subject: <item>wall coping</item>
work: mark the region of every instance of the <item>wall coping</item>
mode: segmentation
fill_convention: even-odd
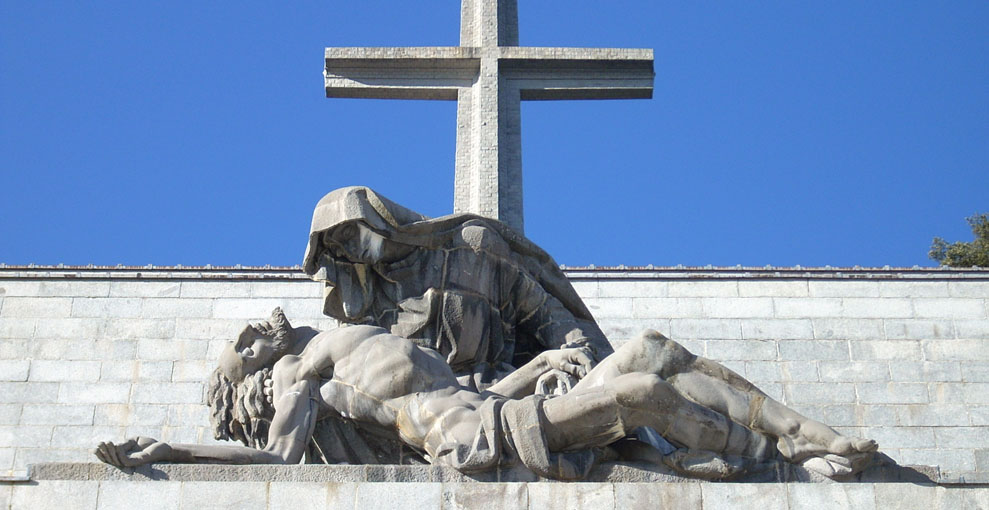
[[[876,280],[956,281],[960,280],[989,281],[989,268],[931,268],[857,267],[804,267],[800,266],[728,267],[647,266],[577,267],[560,265],[561,269],[571,280],[623,280],[627,281],[672,280]],[[243,280],[282,281],[309,280],[299,266],[153,266],[130,266],[12,265],[0,264],[0,280],[35,279],[50,280],[207,280],[239,281]]]

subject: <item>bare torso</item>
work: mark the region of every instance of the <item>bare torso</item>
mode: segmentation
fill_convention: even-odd
[[[423,448],[426,436],[438,420],[447,421],[456,413],[458,426],[468,438],[476,429],[477,419],[471,412],[485,400],[481,395],[462,388],[443,357],[431,349],[421,348],[407,339],[390,334],[384,329],[371,326],[351,326],[322,333],[313,338],[299,356],[285,356],[275,365],[273,375],[273,393],[276,401],[287,392],[302,391],[302,387],[311,387],[312,397],[319,405],[319,418],[337,416],[377,428],[392,430],[413,447]]]

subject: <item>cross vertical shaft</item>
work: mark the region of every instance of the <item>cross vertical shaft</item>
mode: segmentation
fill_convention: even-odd
[[[630,49],[519,47],[517,0],[462,0],[460,47],[326,48],[324,77],[327,97],[397,99],[458,100],[454,211],[472,213],[500,220],[523,233],[520,100],[616,99],[651,98],[654,78],[652,50]]]
[[[479,48],[480,68],[475,82],[470,89],[460,89],[458,96],[457,141],[454,212],[470,212],[498,219],[522,233],[524,229],[522,196],[520,95],[499,72],[499,46],[518,46],[517,0],[463,0],[461,16],[461,46]]]

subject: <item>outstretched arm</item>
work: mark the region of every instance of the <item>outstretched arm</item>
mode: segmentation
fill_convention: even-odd
[[[236,445],[170,444],[152,439],[140,437],[131,439],[121,444],[102,442],[94,453],[101,461],[121,467],[131,467],[154,462],[244,464],[297,464],[302,458],[316,422],[317,408],[315,400],[319,387],[315,380],[303,380],[295,383],[277,398],[274,404],[276,412],[269,429],[268,445],[262,450]]]
[[[567,349],[545,351],[536,356],[533,360],[516,370],[488,389],[489,392],[515,399],[534,394],[537,381],[541,376],[550,370],[560,370],[569,374],[579,380],[593,367],[593,358],[587,348],[569,348]]]

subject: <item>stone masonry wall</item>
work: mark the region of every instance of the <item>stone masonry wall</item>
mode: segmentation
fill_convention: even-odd
[[[725,363],[777,399],[848,434],[876,438],[884,452],[903,464],[939,465],[950,477],[989,481],[989,271],[903,270],[808,270],[790,269],[704,269],[568,270],[574,285],[616,346],[648,327],[661,331],[697,353]],[[225,342],[233,339],[247,321],[265,318],[274,306],[282,306],[294,324],[327,329],[337,323],[320,315],[320,288],[295,269],[235,268],[35,268],[0,266],[0,472],[19,471],[38,461],[94,461],[88,450],[100,441],[141,434],[177,442],[211,442],[212,437],[203,400],[204,382]]]

